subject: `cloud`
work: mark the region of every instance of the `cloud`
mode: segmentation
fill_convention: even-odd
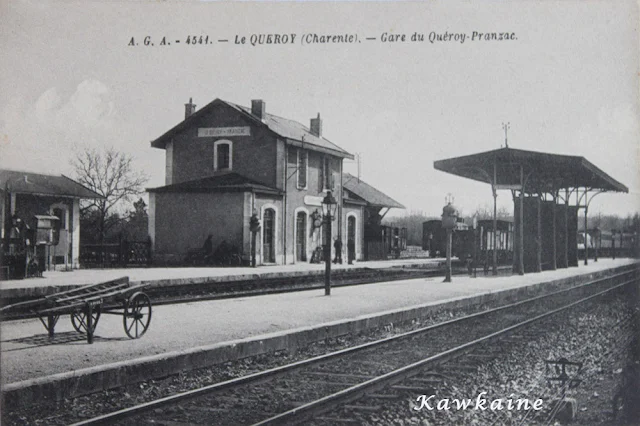
[[[108,146],[121,139],[121,128],[118,124],[118,118],[112,93],[106,85],[96,79],[88,79],[79,83],[72,94],[65,97],[56,86],[44,91],[32,104],[18,97],[9,100],[0,117],[0,131],[5,142],[0,147],[0,166],[5,167],[36,170],[53,173],[63,173],[68,172],[69,157],[80,147],[89,146]]]

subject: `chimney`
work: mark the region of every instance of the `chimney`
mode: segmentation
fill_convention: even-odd
[[[251,103],[251,113],[255,116],[262,120],[263,118],[264,120],[265,110],[265,102],[261,100],[252,100]]]
[[[185,104],[185,119],[186,119],[190,116],[195,113],[196,107],[196,105],[192,103],[192,98],[190,98],[188,104]]]
[[[310,121],[310,133],[318,137],[322,137],[322,118],[321,120],[320,115],[318,112],[317,118],[312,118]]]

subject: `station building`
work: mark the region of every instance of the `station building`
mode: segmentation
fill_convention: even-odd
[[[251,258],[250,217],[255,214],[260,220],[261,226],[257,235],[256,258],[258,264],[287,264],[311,261],[314,251],[324,243],[321,202],[329,190],[338,203],[330,244],[333,251],[333,239],[340,237],[343,244],[343,259],[347,256],[348,241],[352,239],[356,260],[364,259],[365,221],[370,215],[380,223],[380,209],[398,208],[403,206],[371,186],[367,192],[353,180],[353,176],[343,173],[343,160],[354,156],[322,136],[323,124],[319,114],[310,120],[309,127],[295,121],[267,113],[265,102],[252,99],[251,108],[216,99],[197,112],[191,98],[185,106],[184,120],[150,143],[153,148],[165,149],[166,167],[165,186],[149,189],[149,231],[155,263],[181,263],[190,251],[201,247],[209,235],[214,249],[223,243],[237,249],[246,264]]]
[[[66,176],[48,175],[30,172],[0,169],[0,222],[2,226],[0,231],[1,247],[4,262],[0,262],[3,268],[13,268],[9,259],[28,250],[31,256],[35,255],[42,269],[70,269],[79,267],[80,237],[80,199],[98,199],[102,196]],[[3,275],[13,276],[13,271],[3,271]]]

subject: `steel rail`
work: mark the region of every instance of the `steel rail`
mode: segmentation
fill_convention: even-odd
[[[509,309],[566,293],[577,291],[631,274],[636,274],[636,269],[632,269],[609,276],[595,279],[586,283],[509,304],[446,321],[396,335],[318,356],[236,378],[190,390],[126,408],[75,423],[71,426],[107,424],[119,420],[129,418],[141,413],[185,400],[250,383],[258,383],[266,381],[275,376],[329,361],[344,356],[352,354],[386,344],[390,342],[397,341],[462,322],[478,318]],[[638,278],[634,278],[620,285],[625,285]],[[293,411],[301,410],[302,406]]]
[[[337,406],[349,403],[375,391],[377,391],[418,374],[428,367],[448,361],[466,353],[479,346],[493,340],[507,335],[516,330],[569,309],[627,285],[639,279],[633,279],[569,304],[482,337],[387,373],[327,396],[254,424],[254,426],[284,424],[298,424],[316,415],[321,414]]]

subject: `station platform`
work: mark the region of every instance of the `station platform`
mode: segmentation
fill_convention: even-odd
[[[10,321],[1,324],[1,367],[3,388],[15,390],[62,380],[79,380],[96,372],[120,369],[133,376],[133,365],[147,365],[148,371],[152,370],[154,364],[183,357],[177,364],[192,368],[191,362],[211,362],[211,349],[232,348],[236,357],[243,356],[243,345],[253,342],[261,347],[271,338],[280,337],[292,343],[292,335],[303,330],[323,330],[344,323],[362,320],[368,324],[370,319],[384,314],[401,312],[482,296],[492,298],[506,292],[579,277],[584,282],[589,276],[638,263],[635,259],[600,259],[590,265],[524,275],[500,276],[454,277],[452,283],[443,283],[441,278],[425,278],[334,288],[328,298],[319,290],[177,304],[154,307],[150,328],[141,339],[131,340],[125,334],[120,316],[103,315],[100,319],[93,344],[87,344],[85,337],[74,331],[68,317],[61,318],[56,328],[56,337],[51,341],[38,319]]]
[[[159,268],[153,267],[145,268],[81,269],[69,271],[45,271],[42,277],[0,281],[0,298],[8,299],[16,297],[38,297],[82,285],[93,284],[127,276],[133,284],[144,283],[155,285],[183,285],[208,281],[217,282],[227,282],[237,280],[264,278],[286,278],[304,275],[324,273],[325,264],[311,264],[306,262],[297,264],[250,267],[190,267]],[[349,265],[345,263],[341,264],[332,264],[332,270],[382,269],[404,267],[431,267],[436,268],[445,262],[445,258],[400,259],[359,262]]]

